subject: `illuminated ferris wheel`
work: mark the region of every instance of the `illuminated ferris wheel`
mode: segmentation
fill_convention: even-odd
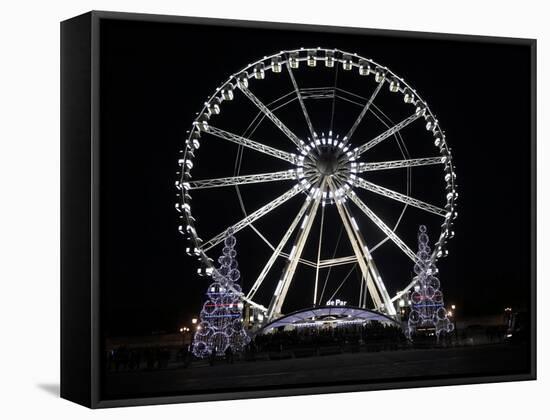
[[[262,313],[267,322],[280,317],[298,266],[306,265],[314,270],[309,306],[319,306],[323,298],[319,272],[339,265],[354,264],[362,277],[357,292],[357,304],[395,317],[397,301],[415,285],[415,281],[406,280],[392,297],[376,264],[376,254],[383,247],[402,253],[414,264],[422,263],[399,232],[416,232],[418,225],[407,226],[404,216],[408,210],[421,211],[423,220],[430,219],[441,230],[431,251],[432,262],[447,254],[446,241],[454,235],[453,222],[456,217],[456,178],[451,153],[440,125],[426,103],[412,87],[387,68],[370,59],[336,49],[315,48],[283,51],[252,63],[235,73],[211,95],[195,119],[186,139],[180,160],[180,178],[177,184],[179,200],[176,206],[183,221],[179,229],[188,242],[187,253],[200,261],[199,275],[211,275],[215,269],[214,262],[222,247],[227,229],[231,228],[235,235],[250,228],[270,251],[258,273],[244,273],[255,280],[242,293],[243,299]],[[241,219],[227,221],[214,236],[201,237],[203,229],[211,222],[195,211],[194,199],[200,194],[210,203],[216,203],[217,191],[231,188],[240,202],[242,213]],[[236,151],[231,173],[221,174],[215,160],[199,159],[205,144],[229,143]],[[284,231],[275,239],[267,237],[256,224],[273,216],[274,210],[292,201],[300,201],[297,212],[287,220],[274,219],[270,222],[284,227]],[[325,248],[334,244],[322,238],[325,226],[339,224],[353,254],[323,258]],[[243,207],[243,185],[260,184],[267,199],[251,211]],[[390,222],[387,215],[373,209],[364,192],[399,206],[398,217]],[[243,150],[257,166],[264,158],[278,165],[279,171],[244,173]],[[382,185],[385,174],[399,173],[404,182],[401,191]],[[430,169],[430,183],[414,184],[411,168]],[[439,201],[433,204],[412,195],[425,189],[436,190]],[[263,287],[271,288],[268,301],[259,302],[255,297]],[[285,192],[269,197],[272,186],[278,183],[288,185]],[[388,153],[377,155],[377,151],[394,147],[399,158],[387,159]],[[339,117],[340,102],[348,104],[345,113],[350,123],[343,129],[345,119]],[[247,122],[244,130],[230,126],[238,117]],[[421,149],[424,155],[410,156],[410,144]],[[205,174],[216,174],[215,178],[194,176],[199,165]],[[355,92],[342,82],[345,77],[353,77]],[[283,260],[285,265],[281,271],[274,271],[275,262]],[[316,258],[309,258],[304,255],[307,248],[315,250]],[[231,117],[224,121],[219,118],[230,106]],[[392,108],[399,109],[399,119],[392,115]],[[273,94],[269,100],[260,99],[268,93]],[[374,232],[382,238],[373,243]],[[364,131],[365,124],[377,133]],[[291,106],[295,107],[293,112],[284,111]]]

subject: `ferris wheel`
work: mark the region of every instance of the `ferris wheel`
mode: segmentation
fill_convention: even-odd
[[[448,254],[446,241],[454,236],[453,225],[456,216],[456,176],[445,134],[427,104],[411,86],[387,68],[370,59],[336,49],[304,48],[280,52],[253,62],[230,76],[207,100],[195,119],[181,151],[177,209],[182,220],[179,229],[188,242],[186,252],[200,261],[199,275],[209,276],[216,270],[214,263],[229,228],[237,238],[245,230],[252,230],[270,253],[259,272],[242,274],[254,279],[249,288],[239,292],[244,300],[261,312],[268,322],[280,317],[298,267],[303,264],[313,269],[312,291],[307,296],[309,306],[323,305],[320,271],[346,264],[354,264],[360,274],[357,296],[358,305],[396,317],[396,304],[416,283],[406,279],[392,297],[377,266],[377,254],[383,247],[405,255],[411,266],[422,263],[400,232],[416,232],[419,225],[407,226],[405,213],[413,209],[441,229],[429,256],[432,262]],[[194,200],[200,195],[209,203],[216,203],[218,191],[230,189],[240,204],[241,215],[226,222],[216,221],[219,232],[202,238],[204,227],[211,223],[195,210]],[[325,248],[335,246],[322,235],[329,225],[339,225],[353,254],[323,258]],[[203,149],[211,143],[215,154],[221,144],[235,148],[234,162],[225,174]],[[261,185],[264,202],[252,210],[244,206],[244,185]],[[397,217],[390,222],[387,215],[374,210],[365,193],[399,206]],[[244,151],[255,168],[262,167],[263,158],[279,170],[244,174]],[[257,223],[272,217],[271,223],[280,226],[282,231],[277,238],[268,238]],[[275,210],[297,201],[297,212],[287,220],[275,219]],[[415,184],[411,169],[423,168],[430,171],[429,183]],[[403,182],[401,190],[389,188],[379,181],[396,173]],[[438,195],[436,204],[412,195],[428,188],[431,196]],[[255,298],[261,288],[270,288],[269,299],[260,302]],[[392,147],[400,157],[388,160],[389,153],[376,154]],[[286,185],[283,193],[269,193],[277,184]],[[426,153],[411,156],[411,145]],[[306,249],[316,254],[314,258],[304,256]],[[282,270],[276,271],[273,266],[284,261]],[[195,173],[199,167],[206,176],[196,177]],[[229,117],[221,120],[228,107]],[[382,239],[372,242],[371,238],[377,235]],[[353,81],[344,85],[346,76]]]

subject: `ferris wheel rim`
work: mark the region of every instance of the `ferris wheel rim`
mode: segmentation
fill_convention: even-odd
[[[232,74],[208,99],[205,103],[195,122],[212,106],[212,102],[227,86],[236,81],[238,77],[246,77],[247,80],[253,77],[248,71],[259,64],[276,57],[282,57],[281,65],[285,65],[290,68],[289,63],[289,56],[294,53],[298,54],[297,60],[300,62],[308,60],[303,55],[304,52],[314,51],[321,52],[330,52],[334,53],[334,60],[336,64],[343,63],[343,58],[335,56],[339,53],[342,57],[349,56],[353,58],[351,63],[352,67],[358,67],[360,61],[366,62],[374,67],[383,69],[392,79],[397,80],[399,85],[398,90],[403,94],[407,88],[411,91],[424,108],[423,118],[431,117],[435,121],[434,132],[437,127],[442,137],[442,143],[441,154],[445,154],[448,158],[447,164],[451,167],[453,174],[452,155],[446,141],[445,136],[428,105],[416,91],[401,78],[386,67],[379,64],[373,60],[369,59],[337,49],[303,49],[287,50],[267,56],[252,63],[247,65],[237,72]],[[201,260],[211,266],[211,261],[208,257],[203,247],[199,247]],[[452,191],[456,192],[454,177],[451,179]],[[455,208],[454,198],[451,204],[451,213]],[[186,146],[184,154],[185,161],[189,149]],[[291,190],[302,192],[299,187],[295,186]],[[185,203],[184,195],[188,192],[182,193],[182,203]],[[392,300],[393,301],[398,298],[399,292]],[[292,94],[295,91],[292,91],[282,97]],[[192,130],[187,140],[191,139]],[[404,212],[408,204],[405,204],[403,211]],[[297,144],[298,150],[301,145]],[[266,69],[271,68],[267,65]],[[388,240],[387,236],[384,241]],[[444,149],[446,153],[442,153]],[[436,251],[434,248],[434,256]],[[434,261],[438,258],[434,257]]]

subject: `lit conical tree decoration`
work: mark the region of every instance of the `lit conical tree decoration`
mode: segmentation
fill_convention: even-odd
[[[438,270],[431,258],[431,250],[428,244],[429,238],[426,232],[428,230],[424,224],[419,227],[418,240],[418,250],[417,254],[418,260],[415,264],[414,269],[417,281],[410,296],[411,306],[411,310],[408,321],[408,334],[410,338],[415,332],[417,328],[433,327],[438,338],[441,333],[446,332],[453,332],[454,326],[448,318],[446,309],[444,308],[443,295],[440,289],[440,282],[437,276]]]
[[[243,311],[242,292],[239,284],[240,274],[236,257],[237,253],[235,249],[236,239],[233,235],[233,231],[229,229],[226,233],[222,254],[218,259],[219,267],[213,271],[212,277],[214,281],[208,288],[206,293],[207,299],[200,313],[200,322],[194,337],[192,351],[198,357],[208,357],[215,348],[217,354],[221,354],[230,346],[234,352],[241,351],[250,340],[243,326]]]

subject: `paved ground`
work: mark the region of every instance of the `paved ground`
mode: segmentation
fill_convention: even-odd
[[[356,380],[372,381],[388,379],[419,378],[428,376],[469,375],[494,375],[526,372],[529,364],[528,350],[525,346],[502,344],[494,345],[441,349],[409,350],[371,353],[351,353],[326,356],[270,361],[240,362],[230,365],[222,361],[212,367],[203,362],[195,363],[187,369],[179,368],[151,371],[112,372],[105,376],[105,396],[117,398],[161,394],[185,393],[191,391],[237,390],[243,387],[251,387],[255,389],[266,386],[278,386]]]

